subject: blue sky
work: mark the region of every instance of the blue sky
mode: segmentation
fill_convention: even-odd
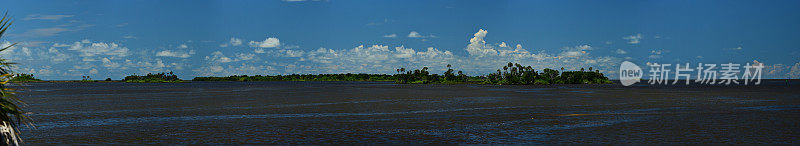
[[[1,56],[20,63],[14,71],[33,74],[44,79],[78,79],[85,74],[97,79],[111,78],[116,79],[135,73],[173,71],[185,80],[195,76],[225,76],[239,74],[346,73],[394,73],[395,67],[417,68],[427,66],[436,71],[443,71],[447,63],[471,75],[488,74],[510,61],[532,66],[537,69],[564,67],[571,70],[593,67],[615,78],[620,62],[627,60],[642,65],[649,62],[666,63],[764,63],[766,78],[800,78],[800,29],[800,1],[583,1],[366,1],[344,0],[312,1],[84,1],[2,1],[4,11],[14,18],[14,24],[0,44],[21,43]]]

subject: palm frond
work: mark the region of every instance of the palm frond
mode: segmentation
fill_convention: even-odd
[[[11,145],[18,145],[18,129],[18,125],[24,122],[27,123],[28,117],[24,115],[24,112],[19,105],[24,105],[24,103],[15,96],[16,93],[14,89],[8,88],[5,85],[13,78],[12,71],[9,69],[15,64],[6,59],[0,58],[0,130],[0,138],[5,143],[0,143],[0,144]],[[0,39],[10,27],[12,23],[11,19],[8,16],[7,11],[0,20]],[[0,53],[17,44],[13,43],[14,44],[0,48]]]

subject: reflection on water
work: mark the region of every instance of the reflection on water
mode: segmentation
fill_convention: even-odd
[[[694,144],[701,143],[749,143],[796,144],[800,129],[800,102],[797,88],[777,85],[720,87],[716,86],[700,87],[623,87],[616,85],[513,86],[451,85],[399,85],[382,82],[196,82],[188,83],[133,84],[123,83],[28,83],[22,97],[27,102],[36,128],[22,127],[25,144],[204,144],[491,144],[529,144],[584,143],[613,144],[640,143]]]

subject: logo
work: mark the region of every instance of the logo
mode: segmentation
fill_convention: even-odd
[[[620,82],[621,82],[623,86],[629,86],[640,81],[643,73],[641,68],[635,64],[631,62],[627,61],[623,61],[620,67]]]

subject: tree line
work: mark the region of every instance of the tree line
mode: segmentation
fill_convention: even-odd
[[[236,75],[225,77],[196,77],[191,80],[194,81],[391,81],[395,80],[394,75],[378,74],[356,74],[348,73],[346,74],[319,74],[315,75],[311,74],[302,74],[280,75],[257,75],[253,76],[243,75]]]
[[[33,74],[29,74],[21,73],[19,74],[14,75],[14,77],[9,81],[14,82],[21,82],[38,81],[42,81],[39,79],[35,78]]]
[[[161,72],[163,73],[159,73],[153,74],[154,73],[149,73],[145,75],[135,75],[137,74],[127,76],[121,81],[125,82],[148,83],[161,82],[183,82],[182,80],[178,78],[178,76],[173,74],[173,72]]]
[[[435,74],[430,74],[427,67],[407,72],[405,68],[397,69],[396,83],[419,83],[423,84],[436,83],[475,83],[490,84],[513,85],[548,84],[604,84],[612,82],[598,70],[592,71],[593,67],[589,67],[589,71],[585,71],[583,67],[578,71],[564,71],[563,66],[560,72],[557,70],[546,68],[540,72],[536,70],[531,66],[524,66],[520,64],[510,62],[495,72],[484,76],[468,76],[463,74],[462,71],[458,71],[458,74],[454,74],[450,64],[447,65],[448,70],[441,75]]]
[[[490,84],[513,85],[548,84],[604,84],[612,82],[598,70],[592,71],[593,67],[589,67],[588,72],[583,68],[578,71],[565,71],[563,67],[559,70],[545,68],[540,71],[536,70],[531,66],[524,66],[520,64],[509,62],[496,72],[481,76],[469,76],[460,71],[455,71],[449,63],[447,66],[447,70],[441,74],[435,74],[430,72],[428,67],[424,67],[420,69],[410,70],[403,68],[396,69],[396,74],[392,75],[382,74],[316,74],[318,75],[308,74],[274,75],[257,75],[253,76],[243,75],[236,75],[225,77],[196,77],[191,81],[392,81],[403,84]]]

